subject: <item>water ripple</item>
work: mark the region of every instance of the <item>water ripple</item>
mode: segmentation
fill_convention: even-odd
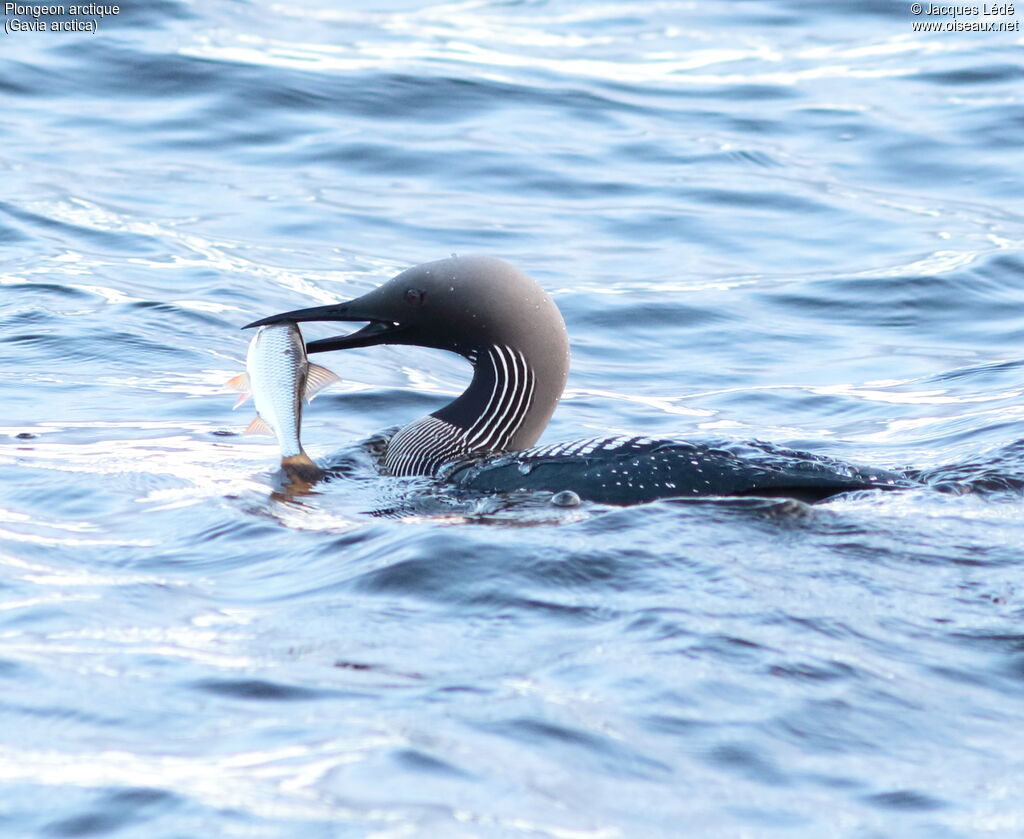
[[[1019,33],[915,33],[907,6],[888,2],[589,3],[567,0],[273,4],[158,0],[103,19],[98,35],[15,33],[4,37],[0,233],[0,573],[0,834],[14,836],[411,836],[588,838],[705,836],[975,837],[1019,834],[1021,644],[1022,341],[1021,70]],[[222,383],[242,369],[248,335],[237,328],[264,314],[355,297],[415,262],[481,250],[520,264],[554,295],[572,333],[573,373],[546,440],[612,432],[774,441],[858,462],[908,469],[924,486],[901,493],[859,493],[816,506],[757,498],[560,509],[540,495],[470,498],[376,474],[368,438],[440,407],[463,388],[470,371],[462,358],[395,345],[330,358],[343,382],[304,411],[303,443],[338,476],[303,498],[278,492],[275,443],[239,434],[249,420]],[[338,324],[309,325],[308,339],[338,334]]]

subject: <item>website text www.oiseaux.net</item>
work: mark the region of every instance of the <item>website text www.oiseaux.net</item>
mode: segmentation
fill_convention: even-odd
[[[950,32],[957,31],[980,32],[1021,32],[1021,20],[1003,21],[956,20],[924,21],[912,21],[912,30],[916,32]]]

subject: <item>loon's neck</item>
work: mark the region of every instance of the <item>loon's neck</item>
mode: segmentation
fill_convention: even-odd
[[[567,347],[556,357],[535,357],[541,348],[521,348],[499,343],[464,353],[474,366],[472,380],[464,393],[443,408],[404,427],[390,440],[383,461],[383,469],[391,475],[433,475],[442,463],[471,456],[523,449],[534,444],[548,423],[564,387],[568,366]]]

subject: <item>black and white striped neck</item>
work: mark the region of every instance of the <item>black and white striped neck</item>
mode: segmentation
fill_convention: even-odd
[[[549,395],[542,403],[538,399],[538,373],[522,349],[504,345],[493,345],[483,349],[466,352],[466,356],[474,365],[473,379],[464,393],[447,406],[401,429],[391,440],[385,453],[383,465],[386,472],[393,475],[433,475],[443,463],[477,455],[500,453],[530,445],[536,438],[532,426],[546,424],[554,407]],[[550,388],[541,389],[545,396]],[[534,438],[524,443],[523,438]]]

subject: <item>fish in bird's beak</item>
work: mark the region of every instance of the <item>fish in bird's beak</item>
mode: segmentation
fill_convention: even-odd
[[[238,407],[252,397],[258,414],[245,432],[276,435],[281,451],[281,467],[286,476],[304,482],[306,490],[326,473],[312,461],[303,449],[300,439],[303,397],[309,403],[322,388],[340,380],[334,373],[308,361],[299,329],[293,322],[262,327],[253,337],[247,350],[246,371],[228,381],[226,385],[243,393],[234,406]]]

